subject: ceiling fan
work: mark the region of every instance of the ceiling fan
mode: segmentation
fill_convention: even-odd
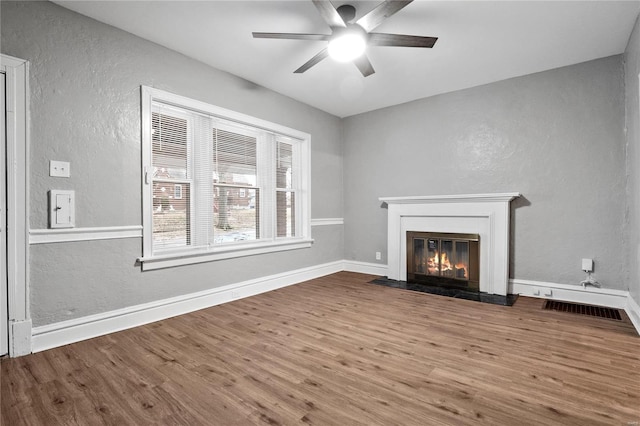
[[[335,8],[329,0],[312,0],[319,13],[331,29],[331,34],[282,33],[252,32],[254,38],[288,39],[322,41],[328,41],[327,46],[293,73],[302,73],[329,56],[341,62],[353,61],[353,62],[365,78],[375,72],[371,63],[365,53],[366,46],[391,46],[432,48],[437,40],[437,37],[429,37],[371,32],[385,20],[406,6],[413,1],[386,0],[354,23],[350,22],[355,18],[356,11],[354,6],[346,4]]]

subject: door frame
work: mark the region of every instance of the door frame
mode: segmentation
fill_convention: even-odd
[[[27,216],[29,199],[28,171],[29,137],[29,114],[28,77],[29,65],[28,61],[6,55],[0,53],[0,71],[5,72],[6,86],[6,186],[7,204],[6,208],[7,224],[6,228],[7,248],[7,277],[9,357],[25,355],[31,352],[32,326],[29,299],[28,261],[29,257]]]
[[[7,264],[6,247],[6,174],[4,170],[6,166],[6,161],[5,157],[6,149],[6,77],[4,72],[0,71],[0,105],[2,105],[0,120],[0,193],[0,259],[0,302],[0,338],[0,356],[8,355],[8,320],[7,281],[6,262]]]

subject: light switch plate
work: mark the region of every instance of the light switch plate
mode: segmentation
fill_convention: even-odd
[[[71,190],[49,190],[49,220],[50,228],[71,228],[75,227],[75,191]]]
[[[49,172],[51,177],[70,177],[70,163],[68,162],[50,160],[50,170]]]

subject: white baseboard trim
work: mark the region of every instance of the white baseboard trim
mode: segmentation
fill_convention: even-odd
[[[33,328],[32,341],[32,352],[37,352],[123,330],[206,308],[234,300],[255,295],[323,276],[342,271],[343,267],[343,261],[336,261],[330,263],[309,267],[212,289],[204,291],[148,303],[103,313]]]
[[[342,271],[348,271],[383,276],[387,276],[387,265],[355,261],[344,260],[308,267],[208,290],[75,319],[33,328],[30,322],[12,325],[15,345],[10,356],[18,356],[49,349],[142,325],[273,290]],[[510,279],[510,293],[536,297],[555,299],[624,309],[640,335],[640,307],[625,291],[608,289],[585,288],[555,283]],[[551,296],[544,296],[546,290],[551,290]],[[535,290],[539,291],[538,295],[534,294]],[[27,338],[31,333],[31,341]]]
[[[344,260],[344,270],[346,271],[367,274],[383,276],[388,276],[388,265],[349,260]]]
[[[590,287],[584,288],[578,285],[571,285],[537,281],[514,279],[509,279],[509,294],[518,294],[526,296],[567,301],[568,302],[581,303],[621,309],[625,308],[627,304],[628,292],[621,290]]]
[[[640,306],[629,294],[627,298],[627,303],[625,309],[626,312],[632,322],[638,333],[640,336]]]
[[[29,232],[29,244],[43,244],[63,242],[71,242],[128,238],[141,238],[143,228],[139,225],[134,225],[130,226],[96,227],[78,228],[50,229],[31,229]]]

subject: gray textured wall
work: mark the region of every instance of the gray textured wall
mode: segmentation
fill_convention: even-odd
[[[640,21],[636,21],[634,29],[632,33],[624,56],[625,66],[626,121],[627,137],[627,162],[626,166],[627,178],[627,208],[625,218],[626,229],[625,236],[625,247],[628,259],[629,271],[627,278],[630,293],[636,302],[640,305],[640,101],[639,97],[640,51]]]
[[[594,258],[596,278],[607,288],[627,289],[624,281],[626,264],[622,249],[625,178],[624,96],[622,56],[620,55],[429,98],[344,119],[345,221],[345,258],[373,262],[375,251],[386,253],[386,212],[377,198],[383,196],[482,193],[520,191],[525,197],[513,203],[513,230],[510,276],[516,278],[577,285],[584,277],[580,258]]]
[[[342,217],[342,162],[341,123],[338,118],[134,36],[47,2],[11,2],[1,1],[1,52],[30,61],[31,122],[30,187],[30,228],[47,228],[47,191],[51,189],[74,189],[76,193],[76,227],[97,227],[141,224],[140,85],[148,85],[308,132],[312,135],[312,218]],[[55,244],[31,246],[30,278],[32,315],[35,326],[97,313],[294,269],[342,259],[343,236],[341,227],[327,226],[313,228],[314,247],[307,249],[143,273],[134,264],[141,251],[141,239]],[[71,179],[48,177],[48,161],[53,160],[71,161]]]
[[[579,267],[582,256],[596,259],[596,275],[604,287],[624,289],[630,281],[632,294],[639,300],[640,174],[640,160],[637,75],[640,69],[640,37],[637,25],[625,55],[628,135],[626,189],[629,202],[625,204],[624,82],[621,55],[443,95],[340,120],[335,117],[141,39],[49,3],[1,1],[1,52],[31,61],[31,91],[30,228],[46,228],[46,194],[49,189],[75,189],[77,194],[77,227],[132,225],[141,223],[139,85],[149,85],[312,133],[312,217],[346,217],[345,235],[341,227],[314,227],[315,245],[310,249],[142,273],[133,263],[141,253],[140,239],[31,245],[31,299],[34,324],[38,326],[344,258],[374,262],[375,251],[386,252],[386,212],[376,198],[383,196],[521,191],[525,198],[514,203],[511,277],[574,284],[584,278]],[[71,161],[72,176],[69,180],[48,177],[48,161],[52,159]],[[620,256],[622,240],[629,249],[629,257]]]

